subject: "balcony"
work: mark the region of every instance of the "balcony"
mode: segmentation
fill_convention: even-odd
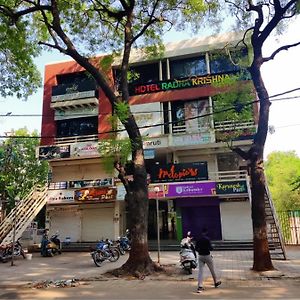
[[[78,108],[98,106],[98,96],[97,87],[94,81],[85,79],[72,84],[62,84],[52,87],[51,108],[58,109]]]
[[[73,136],[69,137],[65,137],[55,138],[55,145],[61,145],[78,143],[87,142],[98,142],[98,136],[97,134],[93,134],[93,135]]]

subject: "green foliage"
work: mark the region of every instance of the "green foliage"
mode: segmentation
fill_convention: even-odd
[[[116,113],[118,117],[122,123],[126,122],[127,118],[128,119],[130,111],[129,106],[127,103],[123,102],[118,102],[120,103],[116,103],[115,108]]]
[[[293,191],[293,183],[296,179],[300,177],[300,159],[293,150],[289,152],[273,152],[269,155],[265,164],[266,173],[267,179],[273,200],[277,211],[284,211],[289,210],[300,209],[300,190]]]
[[[25,137],[17,139],[13,137],[7,139],[0,147],[0,193],[6,197],[9,202],[7,207],[11,208],[14,204],[14,200],[17,195],[22,198],[37,184],[43,184],[47,181],[48,163],[44,161],[39,161],[36,157],[36,148],[39,144],[39,139],[37,136],[37,132],[30,133],[25,127],[14,132],[15,136],[16,135]],[[36,136],[36,138],[29,138],[29,136]]]
[[[242,82],[241,84],[241,79],[244,75],[242,73],[238,73],[240,74],[228,76],[223,82],[214,84],[215,88],[216,87],[222,90],[217,95],[213,96],[213,100],[214,112],[221,112],[219,113],[215,113],[214,118],[214,122],[223,122],[230,121],[233,127],[230,131],[225,132],[218,135],[218,140],[227,141],[233,140],[233,139],[238,137],[242,132],[242,130],[238,130],[239,123],[251,121],[253,120],[253,106],[252,102],[254,97],[252,86],[250,83]],[[223,110],[227,109],[232,107],[232,110],[224,111]]]
[[[20,20],[14,24],[5,16],[0,13],[0,89],[0,93],[3,97],[15,95],[19,98],[23,97],[25,99],[30,95],[34,93],[41,84],[41,77],[34,64],[33,59],[38,55],[40,50],[36,42],[32,38],[33,31],[30,27],[30,23],[26,20],[22,22]]]
[[[130,158],[130,155],[132,151],[132,148],[130,139],[124,139],[120,140],[113,138],[109,139],[101,140],[99,143],[98,151],[103,158],[105,158],[103,161],[103,165],[106,171],[111,174],[113,173],[114,165],[115,162],[118,162],[124,165],[127,163]]]

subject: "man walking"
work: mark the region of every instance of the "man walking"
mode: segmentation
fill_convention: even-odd
[[[197,240],[195,249],[198,253],[199,266],[198,281],[198,287],[197,292],[200,293],[204,290],[203,285],[203,269],[205,264],[207,264],[213,278],[215,288],[216,288],[221,284],[221,280],[217,280],[217,277],[215,273],[213,259],[210,253],[211,250],[213,250],[210,240],[208,236],[208,232],[207,228],[203,228],[201,236],[199,240]]]

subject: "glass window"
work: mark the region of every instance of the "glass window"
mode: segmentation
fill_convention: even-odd
[[[159,80],[159,65],[160,64],[156,63],[154,64],[150,64],[138,66],[134,66],[130,67],[129,82],[129,83],[134,84],[138,84],[142,83],[144,84],[154,82]]]
[[[210,54],[210,70],[212,74],[219,73],[238,71],[242,68],[238,65],[241,59],[247,59],[247,51],[248,50],[244,49],[240,51],[230,52],[231,59],[228,54],[222,53],[216,53]]]
[[[192,76],[202,75],[207,74],[207,72],[205,56],[200,56],[202,57],[197,57],[178,60],[170,61],[170,68],[171,78],[184,78]]]
[[[64,137],[79,136],[97,134],[98,132],[98,117],[91,117],[87,118],[80,118],[63,120],[57,121],[57,137]]]

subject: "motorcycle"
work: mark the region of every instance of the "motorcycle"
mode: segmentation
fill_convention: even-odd
[[[192,274],[192,270],[196,268],[197,267],[196,254],[194,245],[192,241],[192,237],[190,236],[190,232],[189,232],[186,238],[182,239],[181,243],[180,258],[180,263],[183,269],[189,273],[187,274]]]
[[[104,261],[108,260],[111,262],[115,262],[119,259],[120,255],[119,251],[114,247],[113,246],[113,242],[107,239],[106,241],[102,240],[97,243],[96,248],[96,249],[91,252],[91,255],[94,262],[97,267],[100,267]]]
[[[59,234],[57,233],[53,235],[52,235],[50,239],[49,240],[47,236],[44,236],[42,241],[41,252],[42,256],[47,256],[51,257],[57,254],[61,254],[61,243],[59,237],[58,239]]]
[[[26,257],[25,253],[19,240],[21,239],[19,238],[15,243],[13,248],[13,243],[12,243],[5,245],[0,246],[0,259],[3,263],[8,261],[8,260],[12,258],[12,252],[14,256],[14,257],[21,256],[25,259]]]
[[[119,237],[117,241],[116,241],[118,249],[121,255],[124,255],[126,251],[130,251],[131,247],[131,246],[129,238],[129,231],[127,228],[125,235],[121,237]]]

